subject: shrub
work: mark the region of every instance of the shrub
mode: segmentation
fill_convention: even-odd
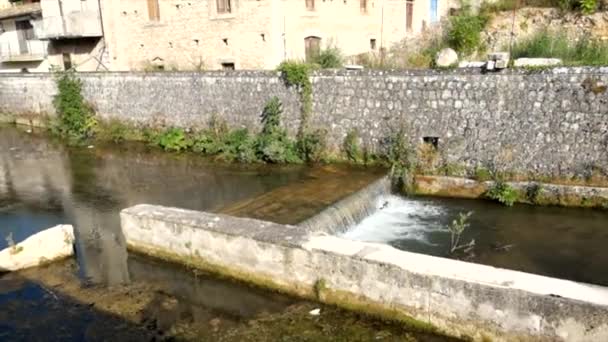
[[[506,183],[502,181],[497,181],[491,189],[486,193],[486,197],[490,199],[495,200],[507,206],[512,206],[518,199],[518,193],[513,187]]]
[[[327,132],[325,129],[318,129],[311,132],[305,132],[300,135],[297,142],[297,146],[299,153],[301,159],[307,161],[316,162],[322,159],[326,149],[327,144],[326,140]]]
[[[533,183],[528,186],[526,190],[526,197],[530,203],[534,204],[538,204],[540,199],[540,196],[542,192],[542,185],[537,183]]]
[[[402,127],[391,134],[386,140],[387,149],[386,152],[385,157],[391,168],[391,176],[394,186],[402,189],[407,193],[412,192],[413,180],[413,174],[416,167],[416,163],[415,152],[411,147],[406,135],[404,127]]]
[[[282,105],[280,101],[276,96],[269,100],[265,106],[261,116],[263,125],[263,129],[259,135],[256,144],[256,153],[259,159],[272,163],[292,163],[301,161],[298,155],[296,145],[289,139],[286,130],[280,127],[280,117],[282,114]]]
[[[96,123],[94,116],[93,109],[88,105],[85,102],[81,92],[82,86],[81,81],[71,73],[63,73],[56,78],[58,93],[55,95],[53,103],[57,113],[58,117],[57,121],[51,126],[53,132],[72,141],[77,141],[91,137]]]
[[[489,17],[483,13],[474,15],[468,7],[464,7],[461,15],[450,17],[450,24],[447,35],[448,44],[458,52],[464,55],[469,55],[477,50],[481,42],[481,33],[485,28],[489,20]]]
[[[341,68],[343,65],[343,56],[341,51],[336,47],[330,47],[320,51],[317,55],[313,57],[312,62],[318,66],[323,69],[332,69]]]
[[[187,136],[183,129],[179,128],[170,128],[157,135],[153,139],[153,143],[168,151],[180,151],[188,149],[192,144],[191,140]]]
[[[469,247],[473,247],[475,244],[473,239],[468,245],[461,245],[460,241],[462,233],[470,226],[469,220],[473,213],[474,212],[468,212],[466,213],[459,213],[457,219],[453,220],[451,224],[447,227],[451,234],[450,243],[450,254],[454,254],[457,250]]]
[[[348,160],[355,163],[360,163],[363,159],[363,152],[360,146],[360,139],[358,130],[355,129],[348,132],[343,142],[342,148]]]
[[[226,135],[221,145],[220,154],[221,158],[231,161],[236,160],[242,162],[253,162],[257,161],[255,146],[256,138],[251,135],[247,129],[238,129],[230,132]]]
[[[483,182],[488,181],[493,179],[493,176],[491,172],[486,168],[481,167],[477,167],[475,170],[474,178],[478,181]]]

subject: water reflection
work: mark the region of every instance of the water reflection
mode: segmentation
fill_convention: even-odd
[[[121,209],[140,203],[156,204],[197,210],[230,212],[235,215],[246,216],[286,223],[296,223],[321,210],[328,204],[357,190],[377,178],[382,171],[340,166],[280,166],[224,164],[190,154],[178,154],[164,153],[139,144],[98,146],[91,148],[69,148],[40,134],[28,134],[13,127],[0,127],[0,237],[12,233],[16,243],[35,232],[60,223],[73,223],[76,229],[78,259],[82,276],[90,282],[113,284],[129,281],[124,239],[121,233],[118,214]],[[7,245],[2,238],[0,248]]]

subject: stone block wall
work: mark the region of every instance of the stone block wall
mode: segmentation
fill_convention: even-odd
[[[558,68],[540,72],[519,71],[485,74],[475,71],[322,71],[313,75],[313,107],[312,126],[327,129],[329,145],[338,150],[347,132],[359,130],[362,145],[374,150],[381,148],[386,138],[401,127],[415,146],[421,144],[425,137],[438,138],[438,150],[447,163],[472,167],[491,164],[514,171],[560,176],[583,175],[593,169],[608,169],[608,68]],[[177,73],[81,73],[84,95],[103,119],[114,118],[141,125],[155,125],[197,127],[206,125],[214,114],[222,117],[232,126],[259,129],[261,112],[266,101],[276,95],[283,101],[284,112],[283,121],[293,135],[298,129],[300,117],[300,100],[296,89],[286,87],[276,72],[264,71],[239,71],[233,72]],[[0,113],[53,113],[52,98],[56,91],[51,75],[24,74],[20,75],[0,75]]]

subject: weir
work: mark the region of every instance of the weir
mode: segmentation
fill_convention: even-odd
[[[181,209],[149,205],[139,205],[121,211],[121,225],[129,248],[135,251],[210,271],[288,293],[316,299],[323,302],[403,321],[415,319],[428,329],[436,329],[443,333],[476,340],[510,341],[514,340],[537,341],[608,341],[608,288],[398,250],[386,245],[353,241],[331,236],[319,236],[302,227]]]
[[[362,189],[331,205],[316,215],[298,224],[299,227],[303,227],[310,231],[319,231],[331,234],[343,233],[347,229],[355,225],[372,214],[383,204],[379,203],[379,199],[390,194],[391,190],[391,181],[387,175]]]

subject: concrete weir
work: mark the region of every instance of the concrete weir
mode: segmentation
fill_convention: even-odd
[[[517,340],[528,341],[608,341],[608,288],[397,250],[387,245],[357,242],[311,232],[305,227],[283,225],[250,219],[142,204],[121,211],[122,228],[130,249],[208,270],[293,294],[310,297],[314,296],[323,302],[403,320],[416,319],[422,328],[437,329],[446,334],[482,340],[507,341]]]

